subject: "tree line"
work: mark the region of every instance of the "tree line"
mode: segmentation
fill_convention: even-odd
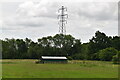
[[[113,36],[115,37],[108,36],[104,33],[99,31],[96,31],[95,35],[90,39],[88,43],[81,43],[80,39],[76,39],[71,35],[56,34],[55,36],[50,36],[39,38],[37,42],[32,41],[32,40],[27,38],[25,39],[16,39],[12,38],[12,39],[5,38],[5,40],[0,40],[1,43],[2,41],[2,58],[5,59],[37,59],[41,58],[39,57],[44,55],[47,56],[65,56],[69,58],[67,59],[84,60],[100,60],[105,61],[118,60],[118,54],[120,54],[120,36]]]

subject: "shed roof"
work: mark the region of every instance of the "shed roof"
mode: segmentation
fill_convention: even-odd
[[[41,56],[42,59],[68,59],[66,57],[62,57],[50,56]]]

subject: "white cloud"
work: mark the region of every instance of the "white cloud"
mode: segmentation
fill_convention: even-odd
[[[54,7],[53,8],[54,4],[51,2],[49,2],[45,0],[42,0],[38,3],[28,1],[30,2],[24,2],[23,4],[19,5],[19,9],[18,7],[17,11],[18,15],[17,13],[18,16],[23,16],[36,17],[54,17],[55,13],[56,13]]]
[[[55,2],[46,0],[42,0],[39,2],[34,2],[28,1],[30,2],[18,3],[20,4],[16,6],[16,10],[10,12],[11,14],[8,13],[7,13],[3,16],[8,16],[3,19],[4,25],[5,23],[4,29],[6,30],[10,30],[9,33],[6,31],[3,32],[5,38],[6,37],[19,37],[23,38],[25,37],[29,37],[35,40],[36,39],[40,37],[51,35],[53,35],[57,33],[59,28],[57,22],[57,15],[56,13],[59,8],[63,5],[67,7],[68,9],[68,13],[69,17],[68,20],[68,24],[66,25],[67,33],[67,34],[71,34],[77,38],[81,38],[82,42],[87,42],[94,34],[96,30],[99,30],[104,32],[108,34],[106,35],[117,35],[117,14],[118,12],[117,7],[117,3],[99,2],[101,3],[95,2],[87,2],[83,3],[79,2],[80,3],[72,2]],[[4,9],[3,12],[4,12],[8,11],[3,8]],[[12,12],[13,13],[15,14],[11,16]],[[9,29],[13,29],[15,31],[13,31]],[[6,7],[9,9],[9,6]],[[15,33],[17,34],[14,34]],[[13,34],[15,35],[12,35]],[[19,35],[20,34],[22,35]]]

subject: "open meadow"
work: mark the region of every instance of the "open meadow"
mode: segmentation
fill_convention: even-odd
[[[78,60],[69,61],[68,64],[35,64],[35,60],[36,61],[38,60],[27,59],[29,60],[23,59],[5,59],[3,60],[2,61],[2,74],[3,78],[117,78],[118,76],[118,65],[114,65],[110,62],[94,61],[85,61],[85,63],[82,62],[84,61],[76,61]]]

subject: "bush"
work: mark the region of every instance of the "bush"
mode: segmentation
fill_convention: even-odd
[[[40,63],[40,61],[35,61],[36,64]]]
[[[66,57],[69,59],[67,60],[73,60],[71,56]]]
[[[113,48],[108,48],[101,50],[98,52],[99,58],[100,60],[105,61],[111,61],[114,55],[115,55],[119,52],[115,49]]]
[[[118,54],[114,55],[112,59],[114,65],[115,64],[120,64],[120,60],[119,55],[120,55],[120,51],[119,50]]]

